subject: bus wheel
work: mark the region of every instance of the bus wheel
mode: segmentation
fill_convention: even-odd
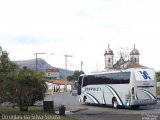
[[[113,98],[112,102],[112,106],[115,108],[118,108],[118,103],[116,98]]]
[[[131,106],[131,109],[135,110],[139,109],[139,106],[137,105],[133,106]]]

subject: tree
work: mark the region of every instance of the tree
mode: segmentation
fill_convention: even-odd
[[[3,53],[1,57],[0,58],[1,63],[0,64],[0,103],[8,101],[9,102],[15,103],[19,106],[19,110],[22,111],[28,111],[28,107],[29,105],[34,103],[37,100],[42,100],[46,91],[47,87],[43,78],[42,73],[30,70],[25,67],[21,70],[18,67],[15,63],[11,62],[8,56],[8,53],[6,52],[1,52]]]
[[[67,80],[72,81],[73,80],[74,81],[78,80],[78,77],[82,74],[80,73],[84,74],[83,70],[82,72],[78,70],[75,70],[73,75],[72,76],[68,76],[67,79]]]
[[[119,50],[117,56],[119,58],[121,58],[122,56],[123,60],[126,60],[127,59],[129,55],[129,51],[128,47],[123,47],[119,48]]]
[[[5,99],[8,97],[6,97],[8,93],[7,92],[6,90],[5,92],[6,87],[4,83],[6,83],[7,76],[9,72],[14,71],[18,69],[18,67],[15,63],[11,62],[8,56],[8,53],[5,51],[3,51],[2,54],[2,56],[0,56],[0,87],[1,85],[0,90],[0,103],[1,103],[7,100]]]
[[[4,51],[3,50],[2,55],[0,58],[1,63],[0,64],[0,71],[1,73],[5,73],[18,69],[18,66],[13,62],[11,62],[8,56],[8,53]]]
[[[23,70],[11,72],[8,74],[6,82],[5,82],[7,94],[8,98],[7,99],[12,102],[16,103],[19,107],[19,110],[22,111],[28,111],[28,106],[37,100],[42,100],[46,91],[47,87],[43,79],[42,73],[26,69],[23,69]],[[37,90],[40,95],[39,96],[39,97],[36,96]]]

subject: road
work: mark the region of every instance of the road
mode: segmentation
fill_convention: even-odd
[[[52,101],[53,98],[53,100],[55,105],[60,105],[71,106],[75,106],[80,105],[80,104],[77,99],[77,96],[71,96],[73,95],[68,92],[64,92],[66,93],[56,93],[52,95],[54,96],[50,95],[46,95],[45,99],[43,100],[46,101]]]
[[[55,105],[65,105],[67,109],[72,111],[71,114],[66,114],[69,116],[77,119],[78,120],[117,120],[115,119],[122,120],[160,120],[160,102],[159,102],[155,105],[141,106],[138,110],[124,109],[115,109],[110,106],[90,105],[84,105],[79,103],[76,96],[73,96],[69,93],[61,93],[59,94],[55,94],[54,93],[53,98]],[[52,100],[52,96],[51,95],[47,95],[49,96],[46,96],[45,100]]]
[[[158,117],[158,119],[153,119],[156,120],[160,120],[160,103],[156,104],[158,105],[154,105],[139,107],[141,108],[137,110],[125,109],[115,109],[110,106],[100,106],[92,105],[88,106],[84,105],[80,105],[82,109],[82,106],[87,108],[89,109],[85,110],[75,113],[77,114],[70,115],[71,117],[76,118],[79,120],[117,120],[115,119],[122,120],[142,120],[142,115],[143,117],[147,115],[148,115],[156,117]]]

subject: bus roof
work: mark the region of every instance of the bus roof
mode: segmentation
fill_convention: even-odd
[[[124,72],[130,72],[138,70],[147,70],[145,69],[155,70],[152,68],[131,68],[127,69],[123,69],[125,70],[119,69],[121,70],[108,69],[101,71],[96,71],[89,73],[80,75],[80,76],[89,75],[103,74],[107,73],[111,73]]]

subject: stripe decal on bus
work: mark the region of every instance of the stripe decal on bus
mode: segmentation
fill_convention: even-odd
[[[149,92],[145,90],[143,91],[152,99],[156,99],[156,97],[152,94]]]
[[[130,106],[131,98],[131,92],[129,91],[127,99],[125,103],[126,106]]]
[[[103,92],[103,99],[102,103],[105,104],[106,104],[105,98],[104,95],[104,90]]]
[[[138,97],[136,92],[135,96],[135,100],[138,100]]]
[[[88,96],[94,103],[99,104],[101,103],[95,98],[95,97],[90,94],[86,92],[83,93]]]
[[[123,103],[119,96],[114,89],[110,86],[106,86],[110,91],[113,95],[115,97],[116,97],[117,100],[119,104],[120,105],[121,105],[122,107]]]
[[[89,93],[88,93],[99,105],[100,103],[94,96]]]

